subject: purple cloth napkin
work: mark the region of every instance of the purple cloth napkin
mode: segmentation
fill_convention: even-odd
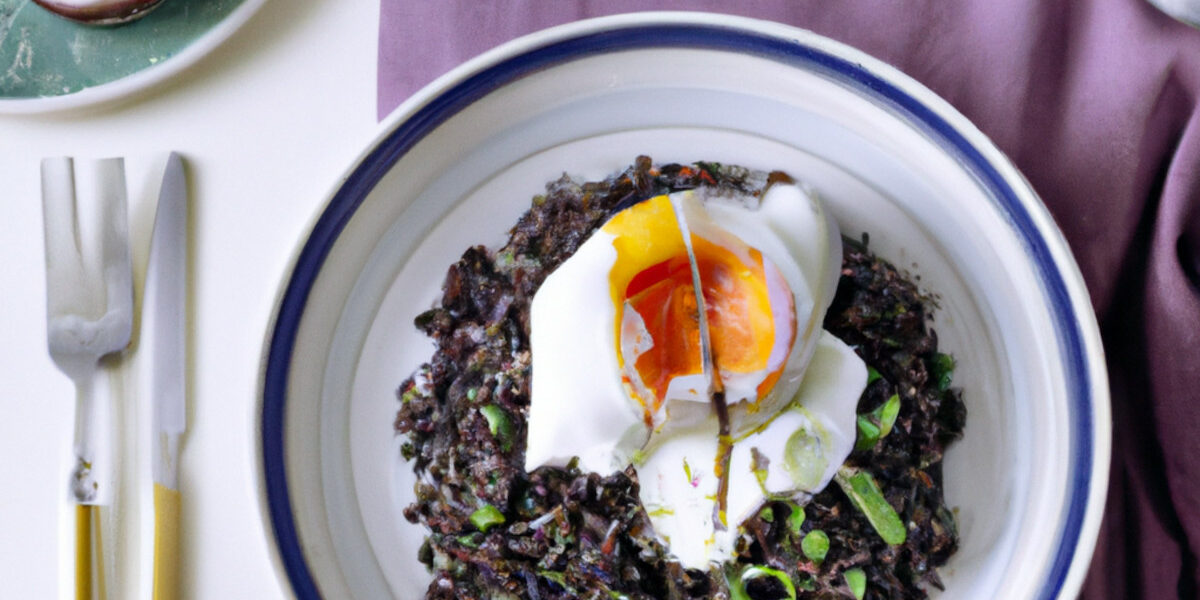
[[[514,0],[505,2],[382,0],[378,93],[381,118],[420,87],[461,62],[507,40],[538,29],[579,19],[635,10],[684,9],[740,14],[799,26],[859,48],[901,69],[953,104],[997,143],[1027,176],[1064,231],[1084,275],[1101,325],[1112,383],[1114,432],[1110,490],[1099,542],[1084,593],[1086,599],[1195,597],[1200,583],[1200,261],[1200,31],[1175,22],[1141,0],[965,0],[830,1],[752,0],[736,3],[725,0]]]

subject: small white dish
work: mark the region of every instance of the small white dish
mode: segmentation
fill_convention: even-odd
[[[956,385],[962,386],[969,413],[965,438],[948,450],[945,466],[946,495],[959,518],[962,545],[942,572],[947,597],[1050,598],[1078,593],[1097,535],[1107,484],[1110,438],[1108,389],[1099,334],[1082,279],[1059,230],[1028,184],[987,138],[945,102],[900,72],[854,49],[799,29],[762,21],[693,13],[640,13],[574,23],[518,39],[467,63],[422,90],[386,119],[377,138],[338,184],[291,264],[266,341],[260,419],[263,511],[282,575],[298,598],[420,598],[429,576],[415,558],[424,531],[405,522],[401,512],[411,499],[412,476],[392,431],[396,387],[433,349],[412,324],[413,317],[436,301],[446,268],[471,244],[497,244],[545,183],[566,172],[589,178],[605,177],[645,153],[661,163],[711,160],[786,171],[816,187],[848,235],[870,232],[872,249],[913,274],[941,300],[934,324],[944,349],[957,357]]]

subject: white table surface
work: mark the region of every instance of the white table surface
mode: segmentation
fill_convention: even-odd
[[[184,598],[276,598],[290,595],[274,564],[259,499],[255,422],[261,351],[278,288],[292,254],[334,183],[374,135],[379,0],[270,0],[242,29],[200,62],[168,82],[119,105],[73,114],[0,117],[0,291],[0,387],[4,409],[0,434],[0,598],[69,598],[72,593],[72,514],[66,495],[74,404],[73,386],[50,362],[45,340],[45,290],[39,162],[43,156],[126,156],[135,277],[140,297],[161,167],[169,150],[180,151],[187,159],[193,223],[188,429],[182,448],[181,580]],[[148,518],[142,507],[125,535],[117,597],[149,598]],[[118,380],[126,382],[133,406],[148,407],[136,346],[116,367]],[[133,470],[148,469],[144,453],[132,460]]]

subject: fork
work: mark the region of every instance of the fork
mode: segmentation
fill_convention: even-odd
[[[69,482],[70,495],[76,506],[76,599],[85,600],[105,597],[103,560],[100,548],[100,506],[110,504],[113,498],[114,468],[112,402],[100,360],[125,348],[131,340],[133,313],[133,288],[123,159],[74,162],[71,158],[48,158],[41,163],[47,283],[47,329],[49,353],[56,366],[73,381],[76,391],[74,463]]]

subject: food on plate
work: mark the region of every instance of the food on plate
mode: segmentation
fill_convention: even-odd
[[[143,17],[160,4],[163,0],[32,0],[37,4],[48,10],[71,20],[91,25],[108,25],[124,23]]]
[[[775,181],[758,195],[707,187],[656,196],[620,210],[547,277],[532,300],[530,315],[532,377],[525,464],[527,472],[545,465],[564,467],[573,459],[581,470],[607,475],[634,463],[655,532],[686,568],[705,568],[709,562],[730,560],[738,525],[769,496],[817,492],[827,484],[854,445],[856,406],[868,374],[860,358],[819,326],[836,287],[841,263],[841,244],[837,225],[816,200],[791,181]],[[818,369],[841,374],[819,398],[796,397],[819,340],[823,342]],[[786,452],[790,440],[803,438],[812,444],[790,443],[799,452]],[[802,461],[810,468],[786,468]]]
[[[434,357],[401,385],[396,429],[406,437],[402,451],[420,477],[406,517],[430,529],[420,557],[435,572],[429,598],[549,598],[602,597],[650,598],[921,597],[958,544],[954,518],[942,499],[941,460],[945,445],[960,435],[965,416],[959,393],[950,386],[953,360],[937,351],[935,334],[927,327],[929,300],[909,281],[860,242],[844,239],[820,201],[786,175],[708,163],[656,166],[643,156],[632,167],[601,182],[580,182],[564,176],[536,198],[500,250],[471,247],[447,273],[439,305],[417,317],[417,325],[438,343]]]

